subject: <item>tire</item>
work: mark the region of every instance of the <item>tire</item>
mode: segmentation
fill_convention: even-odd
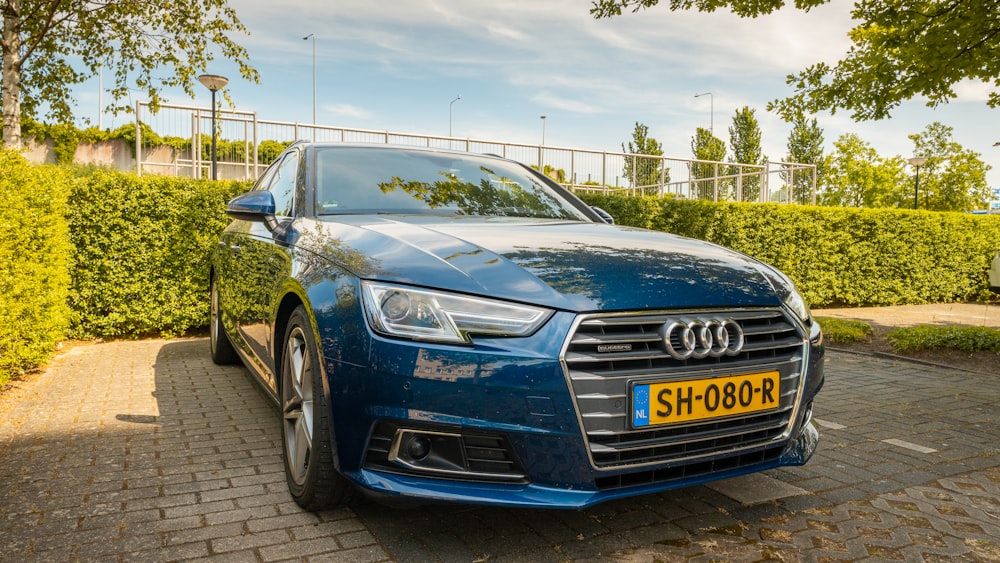
[[[218,289],[214,275],[210,282],[210,342],[211,356],[214,363],[218,365],[230,365],[239,363],[240,359],[222,324],[219,303]]]
[[[300,305],[291,314],[284,337],[280,372],[281,426],[284,464],[289,491],[297,504],[307,510],[315,512],[348,504],[356,495],[355,489],[335,468],[329,403],[324,393],[318,351],[312,327],[304,308]]]

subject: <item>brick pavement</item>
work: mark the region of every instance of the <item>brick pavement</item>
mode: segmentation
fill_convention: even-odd
[[[225,560],[240,561],[711,561],[855,561],[1000,561],[1000,393],[995,376],[980,376],[902,362],[831,353],[827,365],[828,383],[815,407],[823,435],[819,451],[807,467],[782,469],[724,483],[611,502],[583,511],[520,510],[444,505],[402,510],[371,503],[315,515],[301,511],[287,495],[282,468],[276,410],[255,387],[243,369],[213,366],[204,338],[89,344],[64,352],[40,377],[3,398],[7,408],[0,408],[0,561],[108,560],[113,561]],[[781,494],[743,503],[734,491],[772,488]]]
[[[275,409],[260,393],[241,367],[217,367],[208,359],[205,339],[115,342],[72,348],[21,393],[20,401],[0,422],[0,560],[83,560],[160,561],[208,558],[241,561],[277,561],[305,557],[343,561],[378,561],[390,558],[359,518],[349,509],[314,515],[301,511],[287,494],[280,452],[281,442]]]

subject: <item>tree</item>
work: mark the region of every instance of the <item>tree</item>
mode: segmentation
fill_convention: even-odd
[[[980,160],[980,154],[964,148],[952,139],[953,128],[934,122],[926,127],[923,132],[908,136],[914,143],[914,154],[929,159],[920,169],[919,196],[919,207],[939,211],[967,211],[975,209],[985,209],[990,195],[989,185],[986,180],[986,172],[992,168]],[[915,177],[913,186],[917,186]]]
[[[826,170],[819,201],[821,205],[849,207],[905,207],[910,185],[905,171],[906,163],[900,156],[887,159],[882,158],[873,147],[854,134],[845,134],[835,141],[833,154],[828,155],[824,164]]]
[[[729,129],[730,137],[730,147],[732,154],[729,162],[758,165],[766,164],[767,158],[762,156],[761,139],[761,131],[758,123],[754,115],[756,111],[745,105],[742,109],[737,110]],[[759,170],[746,167],[734,166],[731,172],[735,177],[734,198],[741,201],[759,201],[763,175]]]
[[[815,172],[817,186],[821,183],[825,173],[824,158],[824,143],[823,130],[819,127],[816,117],[810,120],[803,117],[798,117],[793,122],[793,127],[790,133],[787,145],[788,151],[785,161],[790,163],[809,164],[816,166]],[[811,170],[794,170],[782,174],[784,179],[792,188],[792,200],[801,204],[812,203],[813,175]]]
[[[993,85],[987,103],[992,107],[1000,106],[1000,58],[1000,12],[993,2],[974,1],[894,0],[855,0],[853,14],[856,25],[849,35],[854,44],[835,66],[818,63],[787,77],[787,83],[794,88],[794,95],[769,103],[768,109],[777,111],[787,120],[824,110],[847,109],[855,120],[885,119],[901,102],[917,97],[924,97],[928,106],[934,107],[956,97],[954,86],[967,78]],[[727,8],[741,17],[754,17],[771,13],[785,5],[785,0],[669,0],[670,10],[696,10],[706,12]],[[660,0],[594,0],[590,14],[598,18],[619,16],[625,8],[635,11],[657,5]],[[794,0],[796,8],[807,11],[831,0]]]
[[[636,121],[633,137],[634,144],[630,141],[627,147],[622,143],[622,150],[627,153],[623,173],[624,177],[629,180],[633,188],[663,187],[669,180],[669,176],[663,165],[663,160],[659,157],[663,155],[662,146],[655,138],[648,136],[648,127]],[[631,155],[648,155],[656,158],[647,158]]]
[[[557,169],[550,165],[546,163],[543,167],[543,174],[561,184],[567,184],[567,178],[565,170],[561,168]],[[537,169],[536,165],[532,167]]]
[[[725,167],[718,164],[726,158],[726,145],[722,140],[714,136],[709,129],[697,128],[696,133],[691,142],[692,153],[695,160],[712,161],[691,163],[692,190],[694,197],[702,199],[716,199],[719,192],[719,184],[716,178],[726,173]]]
[[[194,80],[215,58],[213,46],[226,58],[237,62],[242,77],[253,82],[259,82],[258,72],[249,65],[247,51],[228,36],[233,32],[247,32],[226,0],[119,1],[92,0],[0,0],[2,64],[3,139],[4,147],[19,147],[21,143],[21,115],[34,118],[43,110],[49,119],[70,123],[73,117],[70,87],[95,75],[102,68],[113,76],[111,112],[127,111],[131,108],[118,102],[127,98],[131,83],[143,90],[154,109],[160,102],[162,89],[179,87],[193,97]]]

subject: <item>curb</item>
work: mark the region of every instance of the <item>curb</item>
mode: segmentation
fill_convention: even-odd
[[[990,375],[988,374],[951,365],[894,354],[883,352],[867,352],[835,347],[827,345],[826,350],[842,353],[885,359],[907,362],[925,366],[953,370],[980,375]]]

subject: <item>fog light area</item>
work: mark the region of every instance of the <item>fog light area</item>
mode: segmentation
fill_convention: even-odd
[[[434,428],[427,425],[404,425],[393,422],[385,421],[377,424],[369,441],[365,464],[366,468],[375,470],[448,479],[487,481],[525,482],[525,474],[509,441],[504,435],[479,432],[466,432],[459,428]]]
[[[467,465],[461,435],[417,430],[399,429],[390,451],[389,460],[413,469],[419,469],[443,472],[467,472]]]

